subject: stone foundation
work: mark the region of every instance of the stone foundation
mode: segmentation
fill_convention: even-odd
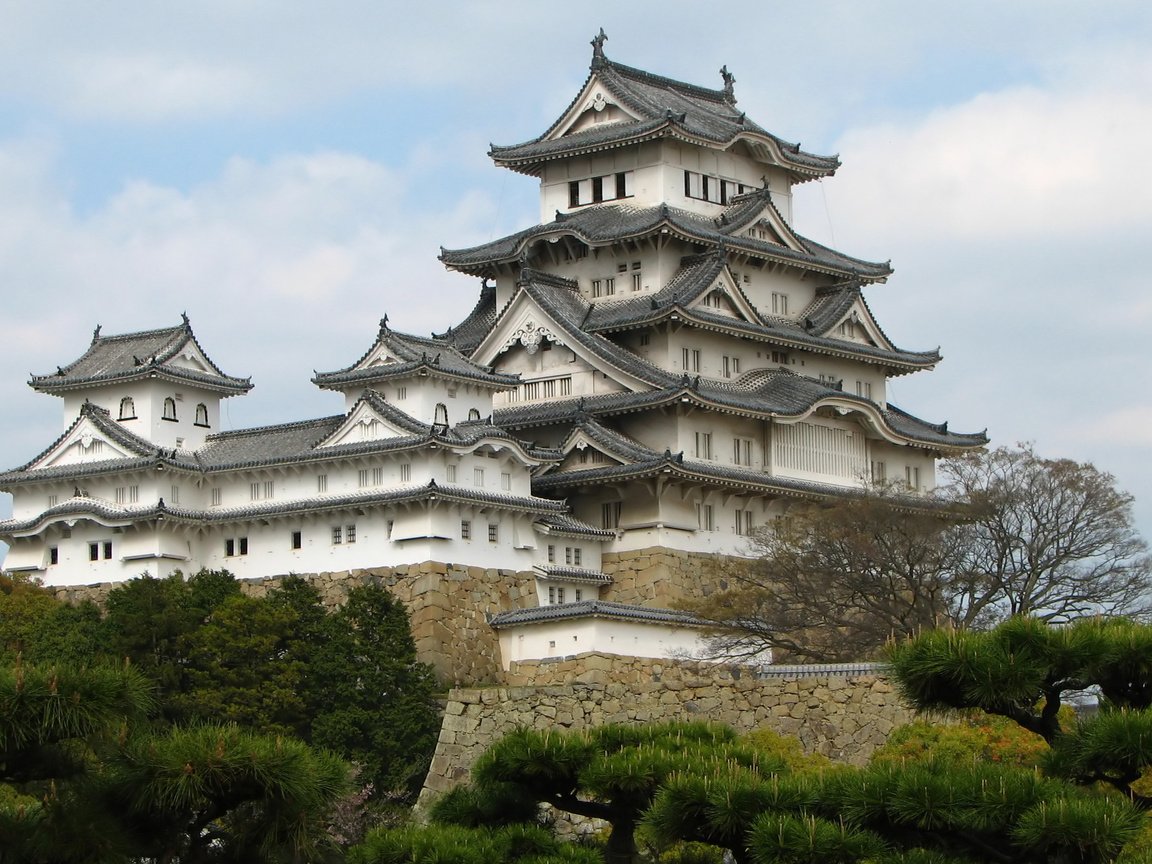
[[[902,703],[888,679],[875,673],[809,672],[792,677],[760,677],[746,668],[686,661],[651,660],[591,653],[558,660],[515,663],[507,674],[508,686],[451,690],[438,745],[421,798],[421,805],[469,778],[471,765],[489,745],[517,727],[581,729],[609,723],[642,723],[681,720],[703,720],[724,723],[744,732],[764,727],[799,739],[807,753],[819,753],[849,764],[863,764],[895,727],[911,721],[914,713]]]
[[[705,596],[715,589],[717,564],[724,556],[702,553],[694,553],[659,547],[651,547],[647,549],[603,554],[602,570],[613,578],[613,583],[607,588],[603,599],[632,604],[669,608],[684,598]]]

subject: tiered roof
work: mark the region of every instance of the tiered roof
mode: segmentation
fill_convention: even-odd
[[[174,327],[110,336],[101,335],[99,326],[95,329],[90,346],[80,358],[50,374],[32,376],[29,384],[36,390],[53,394],[151,378],[160,378],[187,383],[228,396],[244,394],[253,387],[249,379],[226,375],[208,357],[199,344],[185,315],[181,324]],[[174,363],[183,355],[193,357],[203,365],[203,371]]]
[[[809,153],[762,128],[737,109],[732,76],[722,68],[723,88],[716,90],[685,83],[613,62],[603,54],[604,31],[593,40],[594,51],[589,74],[581,90],[557,120],[541,136],[515,146],[491,146],[490,155],[497,165],[531,175],[539,175],[547,162],[627,146],[661,138],[674,139],[718,149],[728,149],[741,141],[760,161],[787,169],[795,182],[831,175],[840,165],[838,158]],[[596,105],[586,105],[593,91],[602,89],[627,114],[627,118],[564,134],[576,114]]]
[[[564,237],[572,237],[591,246],[603,246],[660,234],[670,235],[707,249],[720,247],[767,261],[793,265],[837,278],[851,278],[867,283],[886,279],[892,272],[891,265],[851,257],[796,234],[796,246],[746,235],[748,202],[738,199],[719,216],[714,218],[663,204],[645,207],[609,203],[584,207],[567,214],[558,212],[552,222],[536,226],[476,247],[455,250],[441,249],[440,261],[452,269],[487,277],[497,277],[501,266],[521,261],[534,243]],[[767,189],[750,193],[761,212],[769,205]]]

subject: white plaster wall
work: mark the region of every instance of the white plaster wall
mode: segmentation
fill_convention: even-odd
[[[501,629],[499,634],[502,666],[507,672],[510,663],[523,660],[562,657],[589,651],[637,657],[666,658],[700,656],[703,646],[700,630],[692,628],[599,618],[582,618],[566,621],[552,621]]]

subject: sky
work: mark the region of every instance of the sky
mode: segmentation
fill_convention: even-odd
[[[313,387],[310,376],[350,365],[371,343],[384,313],[395,329],[424,334],[458,322],[476,301],[478,281],[443,269],[437,253],[487,241],[538,222],[536,180],[493,167],[486,150],[536,137],[562,112],[587,76],[591,37],[603,26],[609,59],[717,89],[723,64],[735,75],[739,106],[759,124],[811,152],[840,155],[843,165],[833,177],[797,187],[794,225],[801,234],[867,260],[892,260],[895,275],[866,294],[884,330],[902,349],[942,349],[940,367],[892,381],[889,400],[916,415],[959,431],[987,430],[995,445],[1031,441],[1042,455],[1093,462],[1136,498],[1137,525],[1152,540],[1152,303],[1147,263],[1152,246],[1152,186],[1144,156],[1152,131],[1152,6],[1127,0],[928,3],[917,0],[788,3],[732,0],[714,8],[679,0],[545,4],[537,0],[411,3],[353,0],[328,4],[258,0],[38,4],[0,1],[0,469],[21,466],[47,447],[65,427],[61,402],[27,387],[29,373],[47,373],[83,354],[98,323],[106,334],[176,325],[185,311],[209,356],[228,374],[253,377],[253,392],[225,402],[225,429],[341,413],[342,397]],[[0,519],[10,514],[10,499],[0,492]]]

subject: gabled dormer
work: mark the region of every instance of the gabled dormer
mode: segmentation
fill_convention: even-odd
[[[127,431],[159,447],[193,450],[202,446],[207,435],[219,431],[220,399],[243,394],[253,387],[249,379],[226,375],[212,362],[195,337],[186,315],[177,327],[108,336],[102,335],[100,326],[95,329],[90,346],[80,358],[48,375],[33,375],[29,383],[37,391],[62,397],[66,424],[71,422],[85,402],[101,407]]]
[[[381,320],[376,341],[358,360],[344,369],[315,375],[312,380],[320,388],[342,392],[345,397],[345,411],[351,411],[360,402],[365,389],[370,389],[404,413],[425,424],[451,424],[491,416],[493,393],[514,388],[519,383],[517,377],[494,372],[491,368],[468,359],[446,339],[419,337],[390,330],[386,317]]]

